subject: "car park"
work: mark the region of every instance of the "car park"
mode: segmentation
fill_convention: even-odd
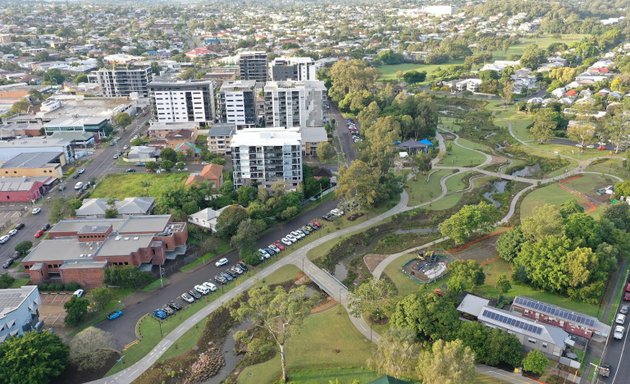
[[[123,311],[121,310],[117,310],[108,314],[107,317],[108,320],[114,320],[123,315]]]
[[[217,290],[217,286],[214,284],[210,282],[204,282],[202,285],[204,286],[212,292],[216,291]]]
[[[81,298],[84,294],[85,293],[83,289],[76,289],[78,290],[74,291],[73,296],[79,298]]]
[[[40,238],[44,233],[44,231],[40,229],[40,230],[37,231],[34,236],[36,238]]]
[[[11,237],[18,233],[18,231],[19,230],[13,229],[11,230],[6,234]]]
[[[24,228],[25,226],[25,224],[24,223],[20,223],[16,225],[15,228],[16,230],[20,230]]]
[[[183,307],[181,305],[174,301],[172,301],[167,304],[167,305],[173,309],[173,310],[178,311],[182,309]]]
[[[218,267],[220,267],[228,264],[229,262],[230,261],[226,258],[222,258],[215,262],[215,266]]]
[[[210,290],[206,287],[202,285],[195,285],[194,288],[196,291],[204,295],[206,295],[210,293]]]
[[[161,308],[153,311],[153,316],[160,320],[164,320],[168,316],[166,312],[162,309]]]
[[[5,235],[0,237],[0,244],[3,244],[9,241],[10,237],[9,235]]]
[[[616,327],[615,325],[613,336],[615,339],[619,340],[623,339],[625,330],[624,326],[618,325]]]
[[[41,208],[40,207],[36,207],[34,208],[33,208],[31,212],[32,212],[33,215],[39,214],[41,212]]]
[[[188,293],[183,293],[181,296],[181,298],[185,301],[189,303],[193,303],[195,300],[195,298]]]
[[[619,311],[622,314],[628,314],[630,307],[628,305],[625,305],[621,306],[621,307]]]
[[[615,323],[620,325],[624,325],[626,320],[626,315],[620,313],[616,315]]]
[[[188,293],[196,299],[200,299],[202,295],[200,293],[193,289],[189,290]]]

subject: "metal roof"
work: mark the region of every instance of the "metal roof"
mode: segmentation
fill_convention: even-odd
[[[517,296],[514,300],[514,304],[542,313],[564,319],[573,323],[583,325],[589,327],[594,327],[598,321],[598,320],[587,315],[570,311],[548,304],[525,297]]]
[[[28,285],[18,288],[0,289],[0,318],[4,318],[7,314],[20,307],[25,300],[34,292],[38,290],[36,285]]]

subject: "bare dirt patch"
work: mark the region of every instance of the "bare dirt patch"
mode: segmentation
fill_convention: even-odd
[[[339,303],[332,298],[328,296],[327,296],[325,301],[321,302],[321,304],[320,304],[315,307],[311,309],[310,313],[313,314],[323,312],[337,305]]]
[[[39,309],[39,316],[40,320],[43,320],[46,328],[53,327],[55,332],[65,339],[69,336],[69,330],[66,329],[64,321],[66,313],[63,305],[72,298],[71,294],[44,293],[41,295],[42,299],[42,304]]]
[[[363,260],[365,264],[370,272],[373,272],[378,265],[386,258],[390,255],[376,254],[366,254],[363,258]]]
[[[499,236],[495,235],[487,237],[484,237],[476,241],[469,245],[467,244],[461,247],[450,250],[449,253],[458,259],[465,260],[475,260],[481,264],[486,264],[490,261],[494,260],[497,256],[496,246],[496,242]]]

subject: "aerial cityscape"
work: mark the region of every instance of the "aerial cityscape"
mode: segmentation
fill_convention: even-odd
[[[0,0],[0,384],[272,384],[401,384],[626,384],[630,382],[630,12],[630,0],[397,0],[379,3],[363,0],[56,1]]]

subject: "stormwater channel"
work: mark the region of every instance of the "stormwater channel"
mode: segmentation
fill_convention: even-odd
[[[498,208],[500,207],[501,203],[494,199],[494,195],[499,194],[505,192],[508,182],[507,180],[499,180],[492,183],[493,189],[490,191],[483,194],[484,198],[490,202]],[[510,174],[511,176],[526,177],[533,177],[541,172],[541,168],[539,164],[535,164],[530,166],[526,166],[519,170],[515,171]]]

